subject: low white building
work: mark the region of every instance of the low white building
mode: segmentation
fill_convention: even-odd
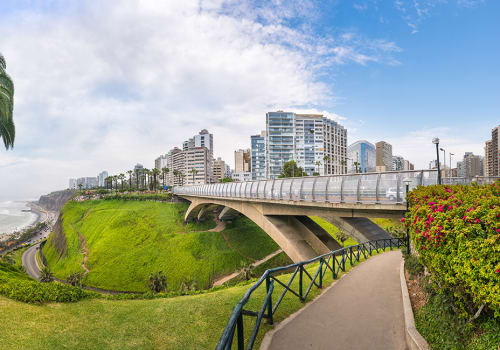
[[[233,172],[231,175],[231,177],[234,181],[243,182],[247,181],[251,181],[252,177],[252,173],[250,172]]]

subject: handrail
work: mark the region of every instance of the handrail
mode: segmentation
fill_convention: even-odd
[[[370,173],[343,175],[335,175],[311,177],[299,177],[282,179],[260,180],[245,182],[245,190],[243,194],[241,188],[237,191],[237,183],[219,183],[215,185],[201,185],[174,187],[173,191],[175,195],[239,198],[259,199],[285,201],[297,201],[332,203],[394,204],[400,205],[406,202],[406,193],[405,182],[409,182],[409,190],[421,185],[432,185],[437,184],[437,170],[414,170],[412,171]],[[474,177],[472,178],[443,178],[443,184],[493,183],[498,177]],[[287,190],[283,185],[285,181],[289,182]],[[212,190],[207,194],[202,190],[208,188]],[[341,185],[329,188],[332,183]],[[278,194],[277,181],[280,181]],[[324,185],[325,191],[321,190]]]
[[[363,257],[368,258],[374,251],[378,252],[387,248],[402,247],[408,247],[408,237],[403,238],[391,238],[369,241],[331,251],[308,260],[266,270],[262,275],[245,293],[239,302],[235,305],[216,347],[216,350],[230,350],[236,334],[237,349],[245,349],[244,329],[243,316],[256,317],[256,321],[246,347],[247,350],[252,349],[263,317],[267,318],[269,324],[273,324],[273,316],[287,292],[297,296],[301,301],[305,301],[313,287],[321,289],[323,285],[323,280],[327,271],[331,270],[333,279],[337,279],[341,270],[345,273],[347,260],[353,267]],[[244,307],[250,299],[254,291],[262,285],[266,280],[266,291],[264,300],[258,311],[245,310]],[[287,270],[295,268],[295,270],[287,283],[278,280],[277,273]],[[275,282],[284,288],[273,307],[272,301]],[[319,261],[319,265],[315,272],[311,274],[306,270],[305,266]],[[291,284],[298,274],[299,278],[298,292],[292,289]],[[305,284],[305,276],[311,281]]]

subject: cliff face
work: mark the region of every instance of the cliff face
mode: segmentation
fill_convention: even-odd
[[[53,192],[47,195],[42,195],[38,201],[37,204],[42,207],[48,210],[53,211],[60,211],[65,202],[69,200],[74,194],[75,190],[66,189],[66,190]]]

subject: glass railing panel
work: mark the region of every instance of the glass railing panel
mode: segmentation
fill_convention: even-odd
[[[401,188],[398,188],[398,183],[400,187],[402,185],[399,181],[399,173],[386,173],[381,175],[379,186],[379,203],[393,204],[397,203],[398,191],[401,191]],[[401,192],[398,194],[401,195]]]
[[[273,192],[273,186],[275,185],[275,181],[274,180],[271,180],[267,181],[267,184],[265,188],[265,198],[268,199],[272,199],[273,195],[272,190]]]
[[[310,202],[313,201],[313,186],[316,179],[315,177],[304,177],[303,180],[301,192],[301,200]]]
[[[348,176],[344,176],[344,182],[342,191],[343,197],[343,201],[347,203],[351,203],[356,202],[358,201],[357,197],[357,193],[358,181],[359,180],[361,176],[359,175],[352,175]]]
[[[293,182],[292,181],[291,192],[291,199],[294,201],[300,201],[300,191],[302,183],[303,178],[295,178]]]
[[[376,203],[376,194],[377,180],[380,174],[367,174],[365,175],[361,175],[361,181],[359,189],[360,198],[360,202],[367,203]]]
[[[257,194],[257,198],[259,198],[264,199],[265,197],[264,191],[265,187],[267,181],[259,181]]]
[[[284,181],[285,180],[280,179],[276,179],[278,180],[275,180],[274,185],[272,192],[272,197],[275,199],[281,199],[280,195],[281,187]]]
[[[240,182],[236,184],[235,190],[233,196],[234,197],[239,197],[237,198],[241,197],[240,194],[241,188],[243,184],[243,183]]]
[[[327,189],[327,201],[333,203],[340,203],[341,201],[341,188],[343,176],[330,176],[329,179]]]
[[[260,181],[255,181],[251,187],[251,197],[253,198],[257,198],[257,194],[258,186]]]
[[[281,195],[282,195],[281,199],[284,200],[290,200],[291,198],[291,187],[292,179],[284,179],[282,184],[281,187]]]
[[[318,177],[314,185],[314,200],[318,202],[322,202],[326,201],[326,192],[327,188],[326,188],[328,180],[328,177]]]
[[[424,186],[433,185],[438,183],[438,175],[437,171],[425,171],[423,172],[422,185]]]

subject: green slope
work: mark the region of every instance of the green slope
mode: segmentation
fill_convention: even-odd
[[[246,218],[236,219],[223,233],[213,232],[201,232],[216,225],[211,219],[201,223],[183,225],[183,218],[188,204],[138,201],[123,201],[111,200],[105,201],[68,202],[63,209],[63,229],[67,244],[67,253],[61,258],[53,242],[56,238],[52,234],[44,249],[48,264],[57,277],[66,278],[71,272],[80,271],[83,260],[82,246],[79,239],[79,233],[85,237],[88,250],[88,260],[86,265],[90,271],[86,281],[87,285],[108,289],[124,291],[146,291],[148,277],[151,272],[162,271],[166,274],[168,290],[178,290],[182,282],[196,282],[198,288],[208,288],[211,279],[231,273],[255,259],[259,259],[277,249],[277,245],[256,225]]]

